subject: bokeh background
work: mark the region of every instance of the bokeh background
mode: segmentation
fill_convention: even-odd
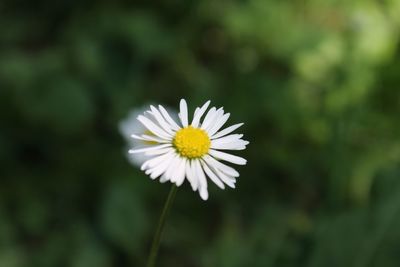
[[[0,7],[0,267],[107,267],[144,266],[158,217],[170,186],[152,181],[125,159],[126,144],[118,130],[118,125],[131,109],[149,103],[158,103],[177,108],[180,98],[186,97],[192,110],[209,99],[232,114],[229,124],[246,122],[241,131],[250,142],[248,149],[237,154],[248,158],[248,165],[238,168],[241,173],[236,189],[222,191],[210,183],[210,199],[204,203],[186,182],[179,190],[165,233],[157,266],[214,267],[365,266],[400,267],[400,48],[399,44],[400,0],[360,1],[322,0],[221,0],[186,1],[170,0],[140,1],[28,1],[2,0]]]

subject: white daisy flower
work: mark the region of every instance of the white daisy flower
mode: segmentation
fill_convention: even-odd
[[[189,123],[187,103],[183,98],[180,102],[179,125],[160,104],[157,108],[153,106],[142,115],[138,115],[137,119],[153,135],[145,134],[131,134],[134,139],[152,143],[144,147],[129,150],[129,154],[143,154],[149,158],[142,164],[141,169],[153,179],[160,177],[160,182],[169,181],[179,186],[187,179],[191,185],[193,191],[198,191],[203,200],[208,200],[207,177],[223,190],[226,185],[235,189],[236,178],[240,175],[235,169],[221,162],[220,160],[239,165],[245,165],[247,161],[243,158],[226,153],[220,150],[243,150],[249,142],[242,139],[243,134],[229,134],[244,124],[242,123],[236,124],[224,129],[220,130],[231,114],[224,112],[223,108],[212,107],[206,114],[210,101],[206,102],[201,108],[196,108],[193,120]],[[201,118],[206,113],[202,123]]]
[[[127,143],[129,147],[136,147],[138,146],[147,147],[158,143],[152,141],[148,141],[135,139],[131,137],[132,132],[133,133],[151,135],[155,136],[141,123],[137,119],[138,116],[144,114],[147,108],[143,107],[139,107],[141,108],[132,109],[128,114],[119,124],[119,129],[120,133],[123,137]],[[132,165],[140,167],[146,160],[151,158],[143,153],[136,153],[132,154],[130,153],[126,153],[127,158]],[[168,112],[170,113],[173,118],[177,118],[177,112],[171,109],[167,108]]]

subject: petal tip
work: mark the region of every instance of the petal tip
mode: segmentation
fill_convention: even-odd
[[[203,199],[201,200],[207,201],[209,196],[207,191],[203,192],[200,192],[200,197]]]

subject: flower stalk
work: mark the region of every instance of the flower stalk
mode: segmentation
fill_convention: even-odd
[[[170,190],[166,201],[160,217],[156,231],[154,237],[151,248],[147,263],[147,267],[155,267],[155,265],[161,240],[164,228],[166,221],[174,200],[177,190],[177,186],[173,184]]]

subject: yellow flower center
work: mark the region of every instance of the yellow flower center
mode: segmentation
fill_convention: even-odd
[[[208,153],[211,143],[210,138],[204,130],[197,128],[193,128],[192,126],[188,126],[188,127],[180,129],[176,134],[174,138],[173,143],[176,149],[181,156],[191,159],[201,157],[207,153]]]

